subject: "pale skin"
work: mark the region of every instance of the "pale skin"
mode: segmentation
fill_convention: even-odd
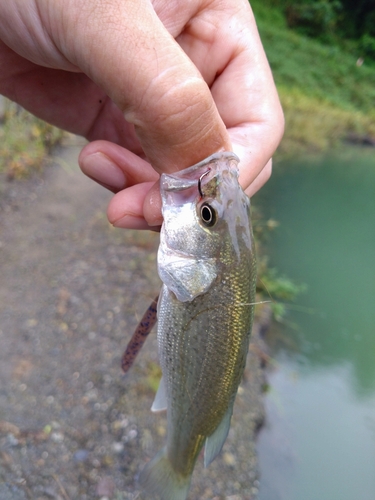
[[[248,0],[11,0],[2,3],[0,11],[0,92],[48,122],[87,138],[90,142],[80,153],[79,164],[84,173],[115,193],[108,208],[108,218],[116,227],[144,229],[159,226],[162,221],[158,180],[160,173],[183,169],[220,150],[234,151],[240,158],[240,183],[250,197],[266,182],[271,174],[272,156],[282,137],[284,125],[283,115],[271,73],[257,30]]]

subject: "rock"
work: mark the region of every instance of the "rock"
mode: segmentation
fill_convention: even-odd
[[[97,494],[99,497],[103,497],[112,498],[116,488],[113,478],[109,476],[103,476],[99,481],[97,487]]]
[[[7,483],[0,483],[0,496],[1,500],[27,500],[27,498],[23,490],[16,486],[15,485],[11,485]]]
[[[80,462],[86,462],[89,456],[89,451],[84,449],[79,449],[74,453],[73,458],[74,461],[79,463]]]

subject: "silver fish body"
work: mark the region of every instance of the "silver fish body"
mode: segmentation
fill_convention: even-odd
[[[182,500],[186,498],[194,466],[201,449],[205,443],[205,465],[209,464],[219,453],[229,430],[234,401],[245,366],[252,323],[255,297],[256,265],[248,198],[238,183],[237,157],[231,153],[219,153],[198,164],[175,174],[162,174],[161,183],[164,223],[162,228],[158,258],[159,273],[163,283],[158,306],[158,331],[159,353],[163,376],[153,409],[167,408],[167,446],[145,468],[141,475],[141,482],[148,492],[165,500]]]

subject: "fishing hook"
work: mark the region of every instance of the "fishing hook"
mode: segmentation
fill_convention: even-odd
[[[202,179],[212,170],[210,169],[209,169],[201,175],[198,181],[198,189],[199,193],[202,198],[204,197],[201,187]]]

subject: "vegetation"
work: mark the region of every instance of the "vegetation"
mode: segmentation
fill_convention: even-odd
[[[369,0],[250,0],[283,106],[286,120],[286,132],[278,154],[283,157],[310,152],[320,152],[338,145],[342,140],[350,137],[359,139],[367,137],[375,142],[375,4]],[[285,314],[286,303],[292,302],[305,288],[278,274],[276,270],[269,268],[262,243],[277,222],[271,221],[265,222],[254,206],[253,216],[259,249],[258,253],[259,275],[257,289],[265,300],[271,299],[274,318],[280,321]]]
[[[359,52],[361,56],[375,61],[375,5],[373,0],[266,0],[262,5],[278,9],[283,15],[289,28],[293,29],[299,33],[330,44],[345,45],[347,49]]]
[[[44,160],[53,146],[57,144],[63,137],[62,131],[33,116],[15,104],[5,100],[5,106],[4,115],[2,119],[3,123],[0,127],[0,173],[3,172],[10,178],[21,178],[26,176],[33,170],[41,168]]]
[[[369,48],[372,42],[373,28],[363,21],[362,10],[350,11],[351,0],[339,2],[335,0],[250,0],[267,56],[271,66],[284,110],[286,121],[286,132],[278,154],[283,157],[310,152],[320,152],[336,146],[344,139],[350,137],[363,138],[367,136],[375,140],[375,62],[370,50],[363,50],[363,41],[367,39]],[[269,268],[262,244],[268,233],[276,225],[275,221],[264,221],[261,214],[257,214],[257,207],[253,207],[253,216],[259,249],[258,253],[259,275],[257,289],[265,300],[270,299],[274,318],[280,320],[285,315],[285,304],[291,302],[306,289],[303,285],[297,285],[286,277],[278,275],[277,271]],[[365,4],[369,7],[367,0],[360,0],[354,5]]]
[[[285,317],[287,308],[301,293],[305,292],[307,288],[305,284],[297,284],[286,276],[280,275],[276,269],[267,267],[267,259],[261,257],[258,266],[259,277],[257,285],[257,291],[261,293],[262,297],[270,299],[273,316],[276,321],[282,321]]]
[[[306,290],[305,284],[296,284],[286,276],[280,275],[276,269],[269,267],[268,258],[265,250],[269,236],[273,230],[280,225],[273,219],[266,219],[257,206],[252,204],[252,216],[253,230],[256,242],[256,247],[258,275],[256,290],[261,304],[269,301],[274,320],[281,321],[285,318],[287,306],[291,303],[302,293]]]
[[[372,38],[371,31],[357,32],[358,39],[341,39],[344,22],[333,32],[333,20],[318,29],[310,29],[319,17],[318,10],[328,7],[336,12],[336,3],[328,0],[291,2],[286,0],[252,0],[251,4],[255,14],[261,36],[276,82],[286,117],[286,134],[280,150],[283,155],[309,151],[321,151],[337,145],[340,140],[350,137],[375,139],[375,62],[360,49],[362,37]],[[312,17],[309,25],[306,20],[290,22],[290,9],[308,8]],[[334,17],[336,27],[342,17]]]

